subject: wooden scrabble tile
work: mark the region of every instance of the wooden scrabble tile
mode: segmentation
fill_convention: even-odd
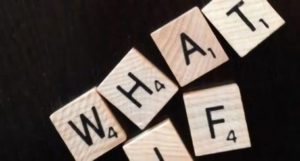
[[[129,141],[123,147],[124,150],[128,157],[130,161],[188,161],[192,161],[191,157],[180,138],[169,118],[155,127],[146,131],[134,138]]]
[[[120,144],[126,140],[126,135],[125,133],[98,93],[95,87],[78,98],[57,111],[50,116],[52,122],[67,146],[76,160],[89,161],[93,160],[115,147]]]
[[[222,64],[228,60],[227,56],[213,33],[204,17],[198,8],[194,6],[194,8],[185,13],[152,33],[151,34],[152,38],[156,44],[165,60],[181,86],[184,86]]]
[[[146,126],[163,107],[171,98],[177,91],[178,87],[158,69],[135,49],[133,47],[126,55],[121,61],[111,72],[98,87],[98,91],[109,101],[114,105],[130,119],[134,123],[141,129],[145,128]]]
[[[203,90],[195,91],[184,94],[184,100],[190,129],[193,142],[194,149],[196,156],[200,156],[210,154],[227,151],[244,148],[250,147],[251,145],[250,141],[241,98],[238,86],[235,84],[229,84],[231,85],[226,85]]]
[[[259,44],[268,37],[285,23],[283,20],[266,0],[212,0],[209,4],[205,6],[202,10],[205,15],[236,51],[241,57],[245,56],[248,53]]]

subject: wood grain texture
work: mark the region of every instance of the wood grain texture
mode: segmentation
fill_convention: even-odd
[[[189,153],[185,147],[174,127],[169,119],[167,119],[154,127],[146,131],[134,138],[127,142],[123,147],[126,154],[130,161],[188,161],[193,161]]]
[[[184,100],[191,134],[193,142],[194,150],[196,156],[200,156],[210,154],[227,151],[244,148],[250,147],[251,145],[248,132],[247,124],[245,118],[243,107],[239,90],[238,84],[231,84],[187,93],[184,94]],[[210,125],[212,125],[213,131],[210,130]],[[215,123],[221,120],[225,122]],[[214,107],[222,107],[218,109]],[[236,136],[236,140],[232,139]],[[209,120],[209,115],[211,116]]]
[[[162,71],[169,76],[171,73],[148,34],[155,30],[167,22],[196,5],[201,8],[211,0],[164,0],[158,1],[148,0],[112,1],[84,0],[66,1],[58,0],[44,1],[28,0],[24,1],[16,0],[1,0],[0,5],[0,53],[0,120],[1,134],[0,141],[1,149],[0,153],[1,161],[73,161],[73,157],[66,147],[49,119],[49,115],[61,107],[103,80],[133,44]],[[300,146],[298,141],[300,128],[299,123],[300,104],[299,95],[300,88],[299,84],[300,56],[299,44],[300,40],[300,0],[269,0],[271,4],[287,23],[241,61],[236,54],[231,52],[230,46],[223,45],[224,49],[231,58],[230,62],[211,72],[192,84],[188,88],[200,88],[226,80],[234,80],[239,83],[241,89],[251,137],[253,148],[245,150],[240,150],[219,155],[211,155],[207,157],[199,157],[194,160],[201,161],[291,161],[299,157]],[[151,122],[152,125],[161,120],[160,116],[169,115],[173,123],[189,151],[192,152],[192,145],[181,94],[177,94]],[[100,157],[97,161],[128,161],[127,157],[123,151],[122,146],[118,146],[111,151]],[[116,111],[115,115],[130,138],[136,135],[139,130],[120,113]],[[219,39],[221,44],[227,44],[223,39]]]
[[[126,55],[120,62],[100,84],[98,87],[98,91],[107,99],[113,104],[122,112],[134,123],[141,129],[145,128],[147,125],[154,117],[164,106],[178,90],[178,87],[158,69],[141,54],[140,52],[133,48]],[[126,93],[132,92],[130,95],[131,99],[119,90],[122,88]],[[133,98],[136,102],[132,102]]]
[[[120,144],[126,140],[126,135],[125,133],[101,97],[97,92],[95,87],[62,108],[58,110],[50,116],[50,118],[58,132],[76,160],[89,161],[93,160]],[[80,115],[84,115],[88,119],[98,128],[96,118],[92,110],[93,106],[96,109],[100,123],[103,129],[105,136],[102,138],[96,133],[94,129],[87,125],[92,142],[92,144],[88,145],[69,124],[69,120],[73,122],[83,134],[88,135],[84,131],[83,122]],[[116,132],[118,136],[110,137],[113,131],[108,130],[113,127],[114,132]]]
[[[205,15],[210,21],[224,37],[240,56],[243,57],[246,55],[259,44],[268,37],[285,23],[283,20],[266,0],[213,0],[202,9],[202,10]],[[239,11],[246,17],[247,24],[236,12],[229,13],[231,14],[227,14],[232,8],[238,6]]]
[[[223,49],[216,38],[198,7],[195,7],[168,23],[152,33],[151,34],[152,38],[156,44],[167,63],[181,86],[184,86],[196,79],[202,76],[213,69],[219,66],[228,60],[228,58]],[[202,48],[203,52],[195,51],[189,55],[189,65],[186,61],[185,54],[183,50],[183,43],[181,39],[181,35],[183,32],[185,34],[201,48]],[[185,42],[187,45],[187,50],[192,50],[190,42]],[[213,54],[209,51],[212,50]],[[203,55],[205,51],[206,55]],[[215,56],[214,58],[213,53]]]

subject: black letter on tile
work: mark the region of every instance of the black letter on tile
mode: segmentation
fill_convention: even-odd
[[[265,21],[263,21],[265,20],[261,18],[259,21],[260,22],[267,28],[269,28],[269,26],[267,22]]]
[[[95,126],[85,115],[81,114],[80,113],[80,117],[84,131],[85,134],[82,133],[75,124],[71,121],[68,122],[68,123],[72,128],[89,146],[93,144],[92,137],[91,139],[90,133],[88,129],[88,126],[92,128],[100,137],[101,138],[105,137],[105,134],[102,126],[97,112],[95,107],[92,107],[92,111],[93,113],[98,127]]]
[[[118,133],[115,131],[113,127],[109,127],[108,132],[108,138],[116,137],[117,138],[118,137]]]
[[[157,147],[155,147],[154,150],[155,151],[157,158],[158,156],[159,161],[164,161],[164,160],[162,156]]]
[[[255,31],[256,29],[254,26],[241,11],[239,8],[240,7],[243,5],[244,5],[244,1],[242,0],[225,14],[228,16],[230,16],[233,12],[237,12],[236,13],[244,22],[252,31]]]
[[[154,81],[154,82],[157,93],[158,92],[161,90],[166,88],[164,84],[163,84],[157,80]]]
[[[223,110],[224,108],[224,106],[218,106],[214,107],[206,108],[206,113],[208,121],[209,129],[210,129],[211,137],[212,138],[214,139],[215,137],[214,125],[214,124],[218,124],[223,123],[226,121],[223,119],[212,120],[211,113],[212,111]]]
[[[188,36],[184,33],[181,33],[181,41],[182,45],[185,58],[187,66],[188,65],[190,64],[189,54],[190,55],[197,51],[201,53],[204,57],[205,56],[208,54],[199,46]],[[190,49],[188,51],[186,42],[187,42],[191,45],[194,47]]]
[[[210,52],[211,52],[211,55],[214,56],[212,57],[216,59],[216,56],[214,52],[211,48],[206,49]]]
[[[140,108],[142,105],[132,96],[134,92],[139,88],[137,87],[142,87],[145,91],[151,95],[152,95],[153,91],[149,88],[134,75],[130,72],[129,71],[128,76],[136,82],[136,83],[133,87],[129,92],[126,92],[122,87],[118,85],[117,88],[121,93],[125,95],[128,99],[138,107]]]

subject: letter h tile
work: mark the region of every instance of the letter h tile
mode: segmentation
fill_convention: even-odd
[[[109,101],[118,109],[123,113],[134,123],[141,129],[144,129],[148,124],[178,90],[178,87],[158,69],[141,54],[141,53],[134,48],[130,50],[120,62],[109,74],[98,87],[98,91]]]

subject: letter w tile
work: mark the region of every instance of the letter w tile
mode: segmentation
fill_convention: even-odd
[[[80,131],[78,127],[71,121],[68,122],[69,124],[72,128],[89,146],[93,144],[93,142],[90,133],[88,129],[88,126],[92,128],[99,136],[101,139],[106,136],[105,135],[105,134],[102,126],[97,112],[95,107],[92,107],[92,111],[97,124],[97,128],[85,115],[81,114],[80,113],[80,117],[82,124],[82,125],[84,129],[84,133]]]

